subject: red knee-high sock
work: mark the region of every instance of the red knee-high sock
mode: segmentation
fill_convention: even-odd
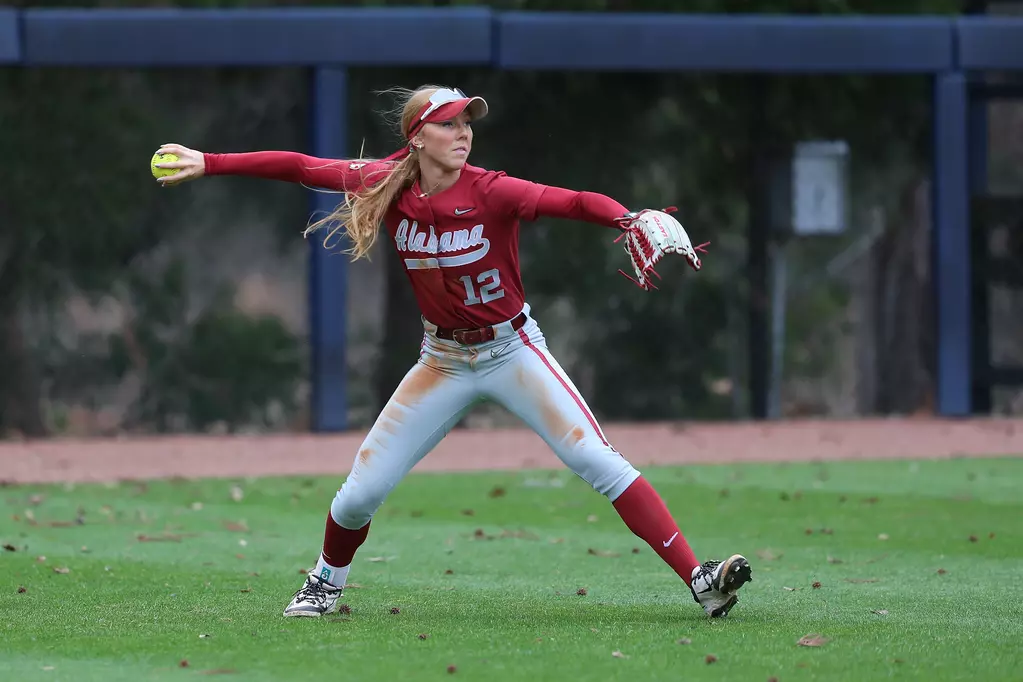
[[[690,586],[692,578],[692,571],[699,563],[662,499],[646,479],[641,476],[626,489],[612,504],[630,530],[637,536],[649,544],[660,557]]]
[[[322,552],[324,560],[332,566],[343,567],[350,565],[357,550],[364,542],[369,532],[370,522],[358,530],[349,530],[336,523],[328,511],[326,522],[324,541]]]

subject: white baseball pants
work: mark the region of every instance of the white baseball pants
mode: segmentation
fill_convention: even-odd
[[[612,502],[641,474],[610,445],[581,395],[547,348],[544,337],[526,305],[527,322],[516,332],[508,321],[497,326],[497,337],[492,341],[468,347],[434,336],[436,327],[424,321],[425,332],[420,358],[403,379],[363,441],[350,473],[331,504],[331,516],[338,525],[353,531],[366,525],[399,481],[420,462],[476,403],[489,399],[504,406],[534,430],[573,472]]]

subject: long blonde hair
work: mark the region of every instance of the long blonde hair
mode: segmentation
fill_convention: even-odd
[[[403,190],[412,186],[420,176],[419,152],[413,147],[410,154],[385,170],[378,170],[363,178],[363,187],[356,192],[346,192],[344,201],[327,216],[309,225],[304,232],[305,236],[321,228],[331,227],[323,243],[324,247],[344,229],[353,245],[344,252],[352,254],[352,261],[367,256],[376,239],[387,210]],[[424,85],[416,89],[392,88],[380,94],[392,94],[398,96],[399,104],[386,116],[389,122],[397,123],[404,143],[409,144],[408,135],[415,116],[428,102],[430,98],[441,86]],[[351,161],[369,163],[377,160],[359,158]],[[375,181],[374,176],[386,173],[385,179]]]

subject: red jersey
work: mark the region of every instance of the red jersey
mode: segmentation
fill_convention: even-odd
[[[518,234],[520,221],[546,216],[583,220],[611,227],[628,209],[602,194],[574,191],[526,181],[466,164],[454,186],[434,195],[421,198],[418,182],[410,189],[403,191],[385,214],[384,227],[404,267],[423,316],[436,326],[456,329],[482,327],[509,320],[523,310],[525,297],[518,260]],[[319,159],[291,152],[255,152],[242,154],[205,154],[206,174],[249,175],[350,192],[383,179],[390,164]]]

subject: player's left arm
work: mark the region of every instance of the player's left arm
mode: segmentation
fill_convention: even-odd
[[[618,239],[625,239],[625,251],[629,255],[636,277],[631,279],[644,289],[655,288],[648,275],[657,275],[654,266],[667,254],[678,254],[684,256],[694,270],[699,270],[702,265],[697,252],[703,252],[705,245],[693,246],[686,231],[669,213],[675,210],[672,206],[664,211],[646,210],[631,212],[613,198],[595,192],[577,191],[520,180],[499,174],[488,186],[488,195],[497,207],[524,220],[534,220],[540,216],[574,219],[620,229],[623,233]]]
[[[612,198],[600,193],[574,190],[531,182],[498,173],[486,187],[487,199],[504,213],[529,221],[542,217],[549,217],[576,220],[611,227],[621,228],[621,220],[629,214],[628,209]]]

